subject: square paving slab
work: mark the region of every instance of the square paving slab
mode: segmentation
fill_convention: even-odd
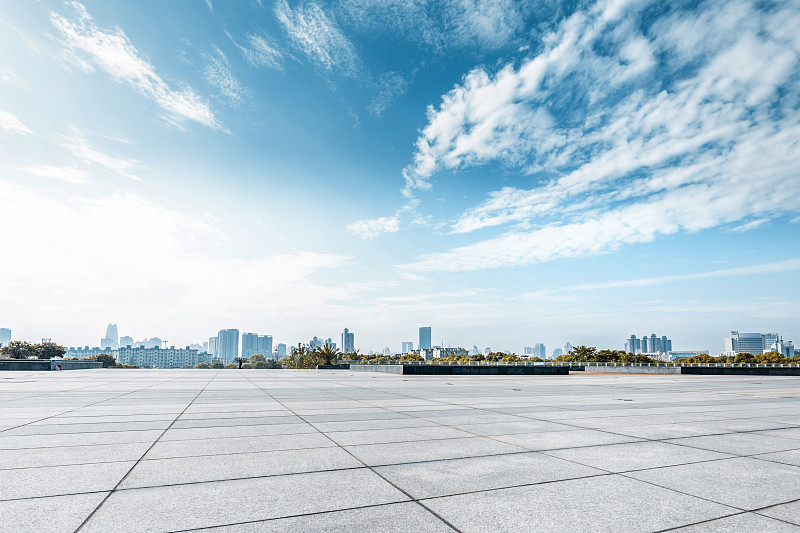
[[[64,372],[13,372],[0,379],[0,532],[216,531],[222,532],[399,532],[662,531],[800,531],[800,378],[788,377],[645,375],[499,376],[403,376],[341,371],[96,369]]]

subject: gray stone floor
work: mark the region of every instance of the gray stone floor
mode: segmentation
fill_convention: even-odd
[[[625,375],[414,377],[339,371],[109,370],[50,372],[9,372],[0,374],[0,530],[12,532],[261,531],[466,532],[481,531],[757,531],[800,531],[800,378]]]

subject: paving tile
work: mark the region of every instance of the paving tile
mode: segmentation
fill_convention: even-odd
[[[111,491],[135,463],[133,460],[113,463],[99,463],[87,465],[76,465],[49,467],[14,469],[1,471],[2,483],[0,483],[0,500],[40,497],[98,491]]]
[[[141,487],[264,476],[269,476],[340,469],[364,467],[362,463],[340,448],[325,448],[312,451],[306,450],[294,450],[245,453],[229,455],[212,455],[163,459],[142,460],[123,482],[121,488]]]
[[[731,459],[634,472],[626,475],[631,477],[742,509],[750,510],[786,502],[800,497],[798,490],[800,486],[800,467],[786,465],[749,458],[734,458]]]
[[[518,420],[510,422],[467,424],[461,424],[453,426],[459,429],[480,435],[491,436],[550,431],[560,431],[576,429],[566,425],[553,422],[533,420]]]
[[[393,429],[436,426],[436,424],[426,420],[411,418],[397,418],[393,419],[377,420],[353,421],[319,422],[314,422],[314,427],[318,430],[324,432],[351,431],[373,430],[380,429]]]
[[[145,458],[152,459],[179,457],[190,457],[204,455],[212,455],[299,449],[336,447],[335,443],[319,432],[282,435],[270,435],[190,440],[161,440],[154,445]]]
[[[794,439],[769,436],[761,434],[743,433],[731,433],[720,435],[677,439],[666,441],[671,443],[711,450],[738,455],[749,455],[768,452],[784,451],[794,449],[800,449],[800,442]]]
[[[352,445],[418,441],[442,439],[464,438],[474,436],[468,433],[454,428],[439,426],[395,429],[378,429],[370,431],[330,432],[325,434],[340,445]]]
[[[453,530],[417,503],[399,503],[365,508],[331,512],[305,516],[271,520],[231,526],[226,526],[204,530],[210,533],[275,533],[308,531],[330,533],[449,533]]]
[[[800,501],[797,500],[790,503],[779,505],[765,509],[759,510],[758,513],[759,514],[790,522],[800,527]]]
[[[378,473],[416,498],[426,498],[466,492],[515,486],[605,474],[599,470],[555,458],[536,452],[529,452],[519,454],[448,460],[380,467],[375,469]]]
[[[468,457],[519,452],[523,451],[518,447],[481,437],[473,437],[469,438],[382,444],[350,446],[345,447],[357,457],[367,464],[372,466]]]
[[[0,454],[0,469],[71,465],[123,461],[135,461],[142,457],[153,443],[147,442],[134,443],[38,448],[3,450]]]
[[[338,510],[342,504],[351,507],[398,502],[408,500],[403,494],[369,470],[363,469],[291,475],[265,478],[116,491],[111,496],[86,525],[81,533],[124,531],[129,533],[146,532],[157,532],[196,528]],[[258,505],[249,505],[246,500],[256,498]]]
[[[462,531],[477,532],[523,532],[652,531],[670,528],[727,515],[734,511],[728,507],[614,475],[557,482],[538,485],[425,500],[425,505]]]
[[[493,439],[522,447],[529,450],[537,451],[602,445],[642,441],[638,438],[593,430],[578,430],[528,433],[496,436]]]
[[[253,426],[229,426],[215,427],[172,429],[168,430],[161,439],[166,441],[175,440],[200,439],[226,438],[235,437],[290,434],[313,433],[317,432],[313,427],[305,423],[298,423],[261,425]]]
[[[107,493],[92,493],[76,495],[48,497],[8,501],[0,501],[0,531],[11,533],[24,532],[49,533],[59,533],[75,531],[105,497]]]
[[[755,455],[753,458],[787,464],[796,466],[800,466],[800,450],[790,450],[792,451],[777,452]]]
[[[127,432],[147,430],[162,430],[167,428],[171,424],[172,420],[160,420],[162,421],[134,422],[88,423],[66,425],[62,424],[48,425],[42,425],[32,424],[12,429],[4,432],[4,436],[42,435],[61,434],[112,432]]]
[[[800,532],[800,526],[796,526],[783,522],[756,514],[752,513],[742,513],[732,516],[718,519],[690,526],[680,528],[674,531],[682,533],[736,533],[748,531],[753,532],[792,533],[796,533]]]
[[[122,443],[153,442],[162,434],[163,430],[153,430],[149,431],[131,431],[96,433],[79,433],[46,435],[0,436],[0,450],[12,449],[35,448],[108,444]]]
[[[662,467],[681,464],[715,460],[732,457],[727,454],[678,446],[661,442],[650,441],[646,442],[628,443],[576,449],[557,450],[545,452],[550,455],[612,472],[621,472],[640,469]]]

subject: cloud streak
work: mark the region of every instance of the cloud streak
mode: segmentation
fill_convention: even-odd
[[[72,15],[66,17],[51,11],[50,20],[59,32],[67,49],[69,58],[88,72],[97,67],[119,82],[128,85],[147,98],[158,104],[170,117],[179,121],[190,120],[218,130],[222,128],[207,103],[190,88],[186,87],[179,90],[172,89],[157,73],[153,65],[143,59],[141,55],[121,28],[110,30],[98,26],[82,4],[71,1]]]
[[[0,129],[9,132],[20,135],[27,136],[33,135],[33,131],[25,125],[14,115],[4,110],[0,110]]]
[[[88,174],[84,170],[73,167],[62,167],[50,165],[38,165],[19,168],[18,170],[41,177],[56,179],[76,184],[85,184],[89,182]]]
[[[506,233],[418,260],[409,268],[423,270],[466,270],[523,265],[606,252],[679,232],[693,232],[750,219],[759,219],[739,227],[743,232],[798,208],[792,201],[800,192],[796,169],[800,164],[800,113],[795,102],[800,95],[800,38],[785,29],[787,23],[800,23],[800,14],[786,3],[767,10],[744,0],[722,6],[710,2],[695,12],[676,11],[641,28],[641,2],[602,2],[565,20],[556,31],[544,38],[546,49],[518,66],[508,65],[491,74],[481,67],[470,72],[461,83],[443,97],[440,107],[428,109],[428,123],[418,138],[414,163],[405,170],[406,192],[430,188],[430,177],[439,172],[496,163],[537,183],[533,188],[508,187],[492,192],[487,200],[463,213],[452,226],[452,233],[468,233],[511,224]]]

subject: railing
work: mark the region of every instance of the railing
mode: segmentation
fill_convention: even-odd
[[[687,363],[667,362],[645,363],[609,362],[585,362],[545,361],[539,362],[517,361],[438,361],[434,359],[429,361],[410,361],[376,360],[365,361],[355,360],[344,360],[340,363],[372,365],[440,365],[463,366],[592,366],[633,367],[641,366],[656,367],[705,367],[756,368],[760,367],[767,368],[787,368],[800,367],[799,363],[787,363],[783,364],[765,363],[761,364],[757,363]]]

